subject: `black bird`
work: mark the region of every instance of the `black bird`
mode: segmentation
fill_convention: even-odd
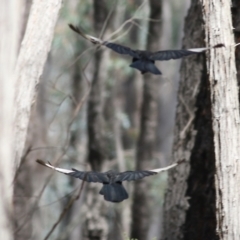
[[[191,49],[173,50],[164,50],[162,51],[152,52],[144,50],[134,50],[128,47],[106,41],[104,41],[98,38],[88,35],[84,34],[78,27],[74,26],[71,24],[69,24],[69,27],[74,31],[79,34],[86,39],[90,41],[94,44],[103,45],[107,47],[120,54],[126,55],[130,55],[132,58],[132,62],[130,65],[130,67],[138,69],[142,74],[149,72],[154,73],[152,74],[160,75],[161,73],[159,69],[154,65],[155,61],[161,61],[173,59],[178,59],[189,55],[196,54],[203,52],[212,48],[217,48],[222,47],[225,45],[223,44],[218,44],[212,47],[208,48],[195,48]]]
[[[104,184],[99,193],[99,194],[103,195],[106,201],[115,202],[120,202],[128,198],[128,194],[123,185],[122,184],[123,181],[127,181],[138,180],[148,176],[154,175],[160,172],[166,171],[174,167],[183,162],[182,160],[167,167],[157,169],[141,171],[128,171],[120,173],[112,170],[103,173],[99,172],[87,171],[80,171],[76,169],[72,168],[72,170],[64,169],[55,167],[50,164],[52,163],[46,163],[41,160],[35,160],[40,164],[44,166],[48,167],[57,171],[73,177],[78,178],[84,181],[89,182],[96,182]]]

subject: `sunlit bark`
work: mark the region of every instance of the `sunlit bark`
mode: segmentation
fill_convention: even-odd
[[[209,74],[210,89],[211,93],[212,115],[212,124],[214,136],[214,147],[216,170],[215,180],[216,194],[216,204],[217,232],[221,240],[236,240],[240,238],[240,231],[239,227],[240,217],[240,193],[239,188],[240,176],[239,172],[240,166],[240,127],[239,104],[237,80],[236,74],[234,38],[232,28],[231,1],[227,0],[223,2],[214,2],[207,0],[202,0],[205,25],[206,42],[208,46],[212,46],[217,43],[224,43],[226,47],[218,51],[210,51],[207,61],[207,67]]]
[[[13,128],[14,120],[13,122],[14,101],[14,95],[15,91],[13,74],[14,68],[16,62],[17,54],[18,41],[20,33],[19,32],[20,10],[21,1],[3,0],[0,4],[0,36],[1,34],[0,43],[0,80],[1,84],[0,91],[0,107],[1,111],[0,118],[1,123],[0,126],[0,190],[1,197],[0,198],[0,233],[1,239],[9,240],[13,240],[12,221],[13,214],[12,211],[14,168],[14,163],[13,140],[14,142]]]

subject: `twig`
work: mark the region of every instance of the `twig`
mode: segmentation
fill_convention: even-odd
[[[54,164],[56,164],[60,161],[67,151],[69,146],[69,140],[70,128],[73,122],[76,117],[82,106],[89,94],[91,90],[91,85],[88,79],[86,78],[86,82],[87,81],[89,85],[89,89],[85,95],[83,97],[77,106],[70,121],[68,125],[67,132],[66,142],[65,142],[62,153],[57,159],[58,160],[54,161]],[[29,216],[33,214],[40,199],[53,174],[51,174],[46,180],[44,185],[41,190],[36,201],[33,203],[32,208],[29,212]],[[16,233],[18,232],[26,225],[27,221],[23,221],[25,222],[15,230],[14,233]],[[85,75],[84,73],[85,78],[86,77]]]
[[[83,180],[78,194],[76,196],[72,196],[72,198],[70,199],[68,203],[63,210],[55,224],[54,224],[49,232],[44,239],[45,240],[47,240],[51,235],[55,229],[61,221],[65,215],[72,206],[74,202],[78,200],[81,196],[81,195],[83,188],[84,184],[84,180]],[[85,177],[86,179],[86,174]]]

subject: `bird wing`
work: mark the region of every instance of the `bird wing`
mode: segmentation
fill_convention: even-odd
[[[102,44],[105,45],[107,47],[120,54],[127,55],[129,55],[136,58],[139,58],[139,56],[136,51],[135,51],[128,47],[114,43],[108,42],[107,41]]]
[[[98,38],[88,35],[87,35],[78,27],[74,26],[71,24],[69,24],[69,26],[72,30],[81,35],[81,36],[94,44],[103,45],[107,47],[120,54],[129,55],[133,57],[139,58],[137,57],[139,57],[136,51],[135,51],[128,47],[114,43],[108,42],[109,41],[104,41]]]
[[[44,166],[65,174],[73,177],[78,178],[84,181],[89,182],[98,182],[100,183],[109,182],[109,180],[106,174],[97,172],[87,171],[80,171],[76,169],[73,168],[72,170],[65,169],[54,167],[51,163],[47,163],[43,161],[38,159],[39,160],[36,160],[38,163]]]
[[[127,181],[138,180],[148,176],[154,175],[161,172],[168,171],[170,169],[175,167],[180,164],[184,162],[186,160],[181,160],[179,161],[174,163],[168,166],[167,167],[150,170],[140,171],[128,171],[120,173],[118,175],[115,180],[115,182],[120,181]]]
[[[121,181],[119,182],[123,181],[127,181],[138,180],[143,178],[149,176],[157,174],[156,172],[149,171],[145,170],[147,171],[128,171],[120,173],[119,174],[115,180],[116,182]]]
[[[159,51],[151,54],[149,58],[149,59],[154,61],[157,60],[164,60],[177,59],[193,54],[197,54],[213,48],[217,48],[225,46],[222,44],[218,44],[214,46],[209,48],[197,48],[177,50],[171,50]]]

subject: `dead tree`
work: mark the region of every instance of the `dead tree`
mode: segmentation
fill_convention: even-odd
[[[176,113],[173,153],[173,160],[183,158],[187,160],[188,164],[183,165],[169,173],[168,187],[165,198],[163,222],[163,232],[162,239],[166,240],[193,239],[216,239],[215,228],[216,224],[215,209],[215,197],[214,178],[215,168],[213,148],[213,134],[211,122],[211,110],[209,86],[207,78],[206,65],[206,60],[204,54],[196,56],[193,56],[183,60],[180,72],[180,80],[178,94],[178,103]],[[185,21],[183,47],[200,47],[204,46],[204,32],[202,26],[202,6],[198,0],[192,0],[191,6]]]
[[[50,49],[55,26],[62,1],[61,0],[53,1],[48,1],[33,1],[24,38],[21,45],[15,71],[16,90],[15,103],[16,105],[14,113],[14,122],[16,123],[14,127],[15,136],[14,151],[16,166],[19,166],[21,158],[23,154],[26,138],[30,115],[31,107],[34,101],[35,101],[37,86],[40,77],[43,71],[43,69],[48,53]],[[41,18],[44,14],[45,18]]]
[[[239,194],[237,194],[237,185],[239,181],[239,176],[236,171],[239,167],[238,159],[239,151],[239,107],[234,52],[234,45],[230,9],[230,1],[214,4],[210,1],[193,1],[185,25],[185,44],[193,40],[195,44],[203,39],[204,34],[201,29],[201,23],[204,22],[207,46],[212,46],[217,43],[224,43],[226,48],[210,51],[207,61],[201,57],[200,61],[183,62],[181,73],[176,121],[174,152],[174,158],[181,156],[189,160],[189,166],[179,168],[171,172],[169,179],[169,186],[165,201],[165,218],[163,239],[239,239],[238,225],[239,217]],[[220,18],[224,13],[224,19]]]
[[[219,239],[232,240],[239,239],[240,233],[239,227],[240,215],[240,203],[239,186],[240,176],[239,172],[240,164],[239,158],[240,150],[240,126],[239,103],[235,61],[235,45],[232,28],[231,4],[230,0],[214,3],[208,0],[202,0],[203,8],[203,14],[205,23],[206,45],[211,45],[217,42],[223,42],[227,48],[216,51],[210,51],[207,60],[207,69],[209,74],[209,78],[211,97],[212,123],[216,173],[215,177],[216,199],[216,204],[217,232]]]

